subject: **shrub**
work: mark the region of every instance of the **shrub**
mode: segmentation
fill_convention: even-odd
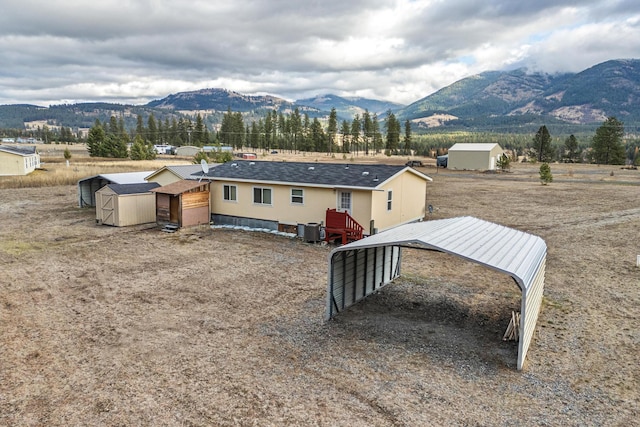
[[[553,181],[553,177],[551,171],[551,169],[548,163],[543,163],[540,167],[540,179],[542,184],[545,185]]]

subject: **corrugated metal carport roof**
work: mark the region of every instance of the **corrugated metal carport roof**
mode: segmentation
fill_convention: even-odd
[[[522,292],[519,347],[517,367],[521,369],[535,328],[543,294],[547,246],[541,238],[524,232],[472,217],[459,217],[403,225],[335,249],[329,255],[329,278],[327,298],[327,319],[391,282],[400,275],[400,247],[412,247],[439,251],[451,254],[488,267],[509,275],[514,278]],[[364,254],[364,261],[358,260],[358,253]],[[386,248],[380,255],[377,248]],[[375,272],[360,271],[371,269]]]
[[[143,183],[148,182],[144,179],[154,171],[145,171],[141,172],[111,173],[100,174],[78,180],[78,207],[95,206],[95,192],[107,184],[124,184]]]

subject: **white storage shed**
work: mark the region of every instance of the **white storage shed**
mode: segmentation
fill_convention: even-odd
[[[503,154],[503,150],[498,143],[455,143],[448,151],[447,169],[470,170],[496,170],[499,156]]]

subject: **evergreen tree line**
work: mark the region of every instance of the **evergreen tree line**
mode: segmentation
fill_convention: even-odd
[[[219,144],[232,147],[237,150],[250,149],[267,151],[274,150],[287,150],[293,152],[319,152],[364,155],[383,152],[387,154],[415,155],[433,157],[446,153],[449,147],[458,142],[494,142],[513,153],[513,157],[544,163],[557,161],[608,164],[640,164],[640,140],[624,140],[624,124],[614,117],[608,117],[592,136],[561,136],[554,141],[546,126],[541,126],[533,137],[527,135],[460,132],[416,135],[412,133],[411,122],[407,120],[402,134],[400,122],[390,110],[381,122],[377,115],[366,111],[350,120],[339,121],[334,107],[327,120],[313,119],[296,108],[291,113],[284,113],[271,110],[263,117],[246,121],[242,113],[229,110],[223,115],[218,132],[210,132],[199,113],[193,122],[190,118],[174,118],[157,121],[151,113],[146,122],[138,115],[135,130],[128,131],[122,118],[110,117],[109,121],[103,123],[97,120],[90,130],[86,141],[90,156],[141,159],[153,159],[156,155],[153,145],[162,144],[175,146],[192,145],[199,146]],[[2,132],[9,137],[32,137],[50,143],[54,142],[72,143],[80,141],[70,128],[64,127],[52,130],[46,126],[30,131],[10,129]]]
[[[556,161],[563,162],[584,162],[602,164],[640,164],[640,139],[624,139],[624,124],[614,117],[609,117],[596,130],[594,135],[562,135],[554,140],[546,126],[541,126],[533,136],[521,134],[508,134],[459,132],[418,135],[412,144],[415,154],[430,157],[446,154],[449,148],[456,143],[497,143],[504,149],[512,153],[512,161],[520,158],[524,161],[547,163]]]
[[[181,118],[177,120],[173,118],[171,122],[167,118],[164,123],[156,120],[153,114],[149,114],[146,124],[141,115],[137,115],[137,122],[135,130],[130,133],[126,131],[123,118],[116,119],[113,115],[108,122],[102,123],[97,119],[89,131],[86,143],[89,155],[93,157],[101,157],[124,158],[129,157],[134,160],[147,160],[156,158],[156,152],[153,145],[170,145],[174,146],[193,145],[202,147],[210,142],[210,135],[204,123],[200,114],[197,115],[195,123],[188,119]]]
[[[535,135],[525,154],[529,160],[544,163],[548,163],[556,161],[569,162],[586,162],[599,164],[622,165],[628,163],[634,165],[640,164],[640,157],[638,153],[640,145],[638,141],[624,141],[624,124],[615,117],[608,117],[601,126],[597,128],[589,146],[581,148],[575,135],[567,136],[562,143],[556,145],[552,144],[552,138],[546,126],[541,126]]]
[[[246,123],[241,113],[229,110],[224,114],[218,134],[219,144],[239,150],[247,148],[266,151],[273,150],[285,150],[293,152],[312,152],[369,154],[384,151],[389,154],[396,154],[400,151],[408,150],[411,146],[410,121],[406,122],[405,136],[401,145],[400,138],[400,123],[392,112],[388,110],[383,127],[376,114],[372,114],[365,110],[361,117],[358,113],[351,121],[343,120],[339,124],[336,109],[332,108],[326,124],[316,117],[311,119],[307,113],[301,113],[297,107],[290,113],[268,111],[265,117]],[[381,130],[384,126],[385,135]]]

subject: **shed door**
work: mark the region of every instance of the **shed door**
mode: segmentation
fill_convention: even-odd
[[[180,223],[179,211],[180,207],[180,196],[170,196],[170,217],[169,221],[173,223]]]
[[[102,194],[102,203],[100,208],[101,210],[101,215],[102,223],[106,225],[115,225],[115,213],[114,215],[115,207],[115,199],[116,195],[110,194]]]

